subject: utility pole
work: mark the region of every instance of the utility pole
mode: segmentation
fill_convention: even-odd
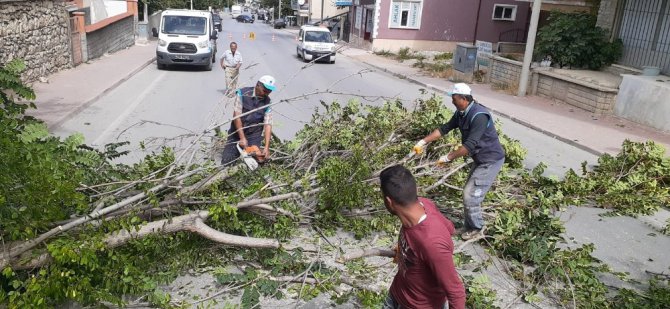
[[[533,53],[536,37],[539,18],[541,7],[541,0],[534,0],[532,8],[532,12],[531,17],[523,63],[519,84],[518,95],[520,97],[525,96],[528,86],[528,82],[530,67],[532,60]]]
[[[323,24],[324,18],[324,0],[321,0],[321,14],[320,21],[321,19],[321,24]]]
[[[282,18],[281,17],[281,4],[282,0],[279,0],[279,4],[278,15],[278,19]]]
[[[193,0],[190,0],[190,10],[193,10]]]

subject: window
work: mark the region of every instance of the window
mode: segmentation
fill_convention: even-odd
[[[517,7],[516,5],[509,5],[495,4],[494,6],[493,15],[492,19],[494,20],[515,21],[516,17],[516,13]]]
[[[398,28],[419,29],[420,25],[422,5],[422,0],[406,1],[402,1],[392,0],[391,5],[391,9],[389,21],[389,28]]]

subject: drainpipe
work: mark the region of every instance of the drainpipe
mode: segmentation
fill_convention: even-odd
[[[473,44],[476,43],[477,38],[477,34],[478,26],[480,21],[479,17],[480,19],[481,4],[481,0],[479,0],[478,8],[476,16],[476,20],[474,32],[474,40]]]
[[[533,53],[537,30],[539,18],[541,7],[541,0],[534,0],[533,4],[530,24],[528,33],[528,37],[525,51],[523,64],[519,83],[518,96],[521,97],[525,96],[527,91],[530,67],[532,60]]]

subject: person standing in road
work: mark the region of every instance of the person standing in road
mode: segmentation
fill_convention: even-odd
[[[232,41],[229,45],[230,49],[225,51],[224,55],[221,59],[220,64],[226,75],[226,86],[225,95],[229,96],[234,93],[234,91],[237,87],[237,83],[239,76],[239,71],[242,64],[242,56],[237,50],[237,43]]]
[[[463,83],[457,83],[447,95],[451,97],[453,104],[457,110],[449,121],[425,137],[416,144],[412,151],[418,154],[422,153],[426,145],[452,130],[458,128],[461,134],[461,146],[438,159],[438,163],[445,164],[458,158],[469,155],[473,160],[468,178],[463,191],[464,217],[464,231],[461,236],[465,240],[474,238],[483,235],[485,227],[481,209],[481,203],[494,182],[504,162],[505,153],[500,143],[494,124],[493,118],[488,109],[478,103],[473,99],[470,87]]]
[[[254,87],[246,87],[238,89],[234,105],[233,120],[228,131],[228,138],[222,154],[222,165],[227,165],[236,160],[240,155],[236,145],[243,149],[249,146],[261,146],[261,140],[264,139],[264,147],[260,157],[260,161],[267,159],[270,155],[270,144],[272,128],[272,119],[271,108],[268,106],[271,101],[269,95],[275,88],[275,80],[272,76],[266,75],[260,78]]]
[[[447,301],[449,309],[460,309],[465,308],[465,290],[454,265],[453,258],[454,245],[451,236],[455,231],[453,223],[444,217],[431,200],[417,197],[416,182],[411,172],[401,165],[395,165],[382,171],[380,175],[381,189],[385,206],[388,211],[399,218],[402,224],[398,239],[396,258],[398,265],[398,271],[393,280],[387,297],[381,308],[386,309],[413,308],[444,308]]]

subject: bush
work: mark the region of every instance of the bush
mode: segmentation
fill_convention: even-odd
[[[622,55],[622,42],[618,40],[614,42],[608,42],[608,36],[605,30],[596,26],[596,16],[585,13],[572,13],[552,12],[548,20],[550,24],[539,30],[535,53],[539,59],[550,58],[552,62],[557,64],[561,67],[599,69],[614,62]]]
[[[409,47],[404,47],[399,50],[397,55],[397,59],[402,62],[404,60],[413,59],[412,52]]]

